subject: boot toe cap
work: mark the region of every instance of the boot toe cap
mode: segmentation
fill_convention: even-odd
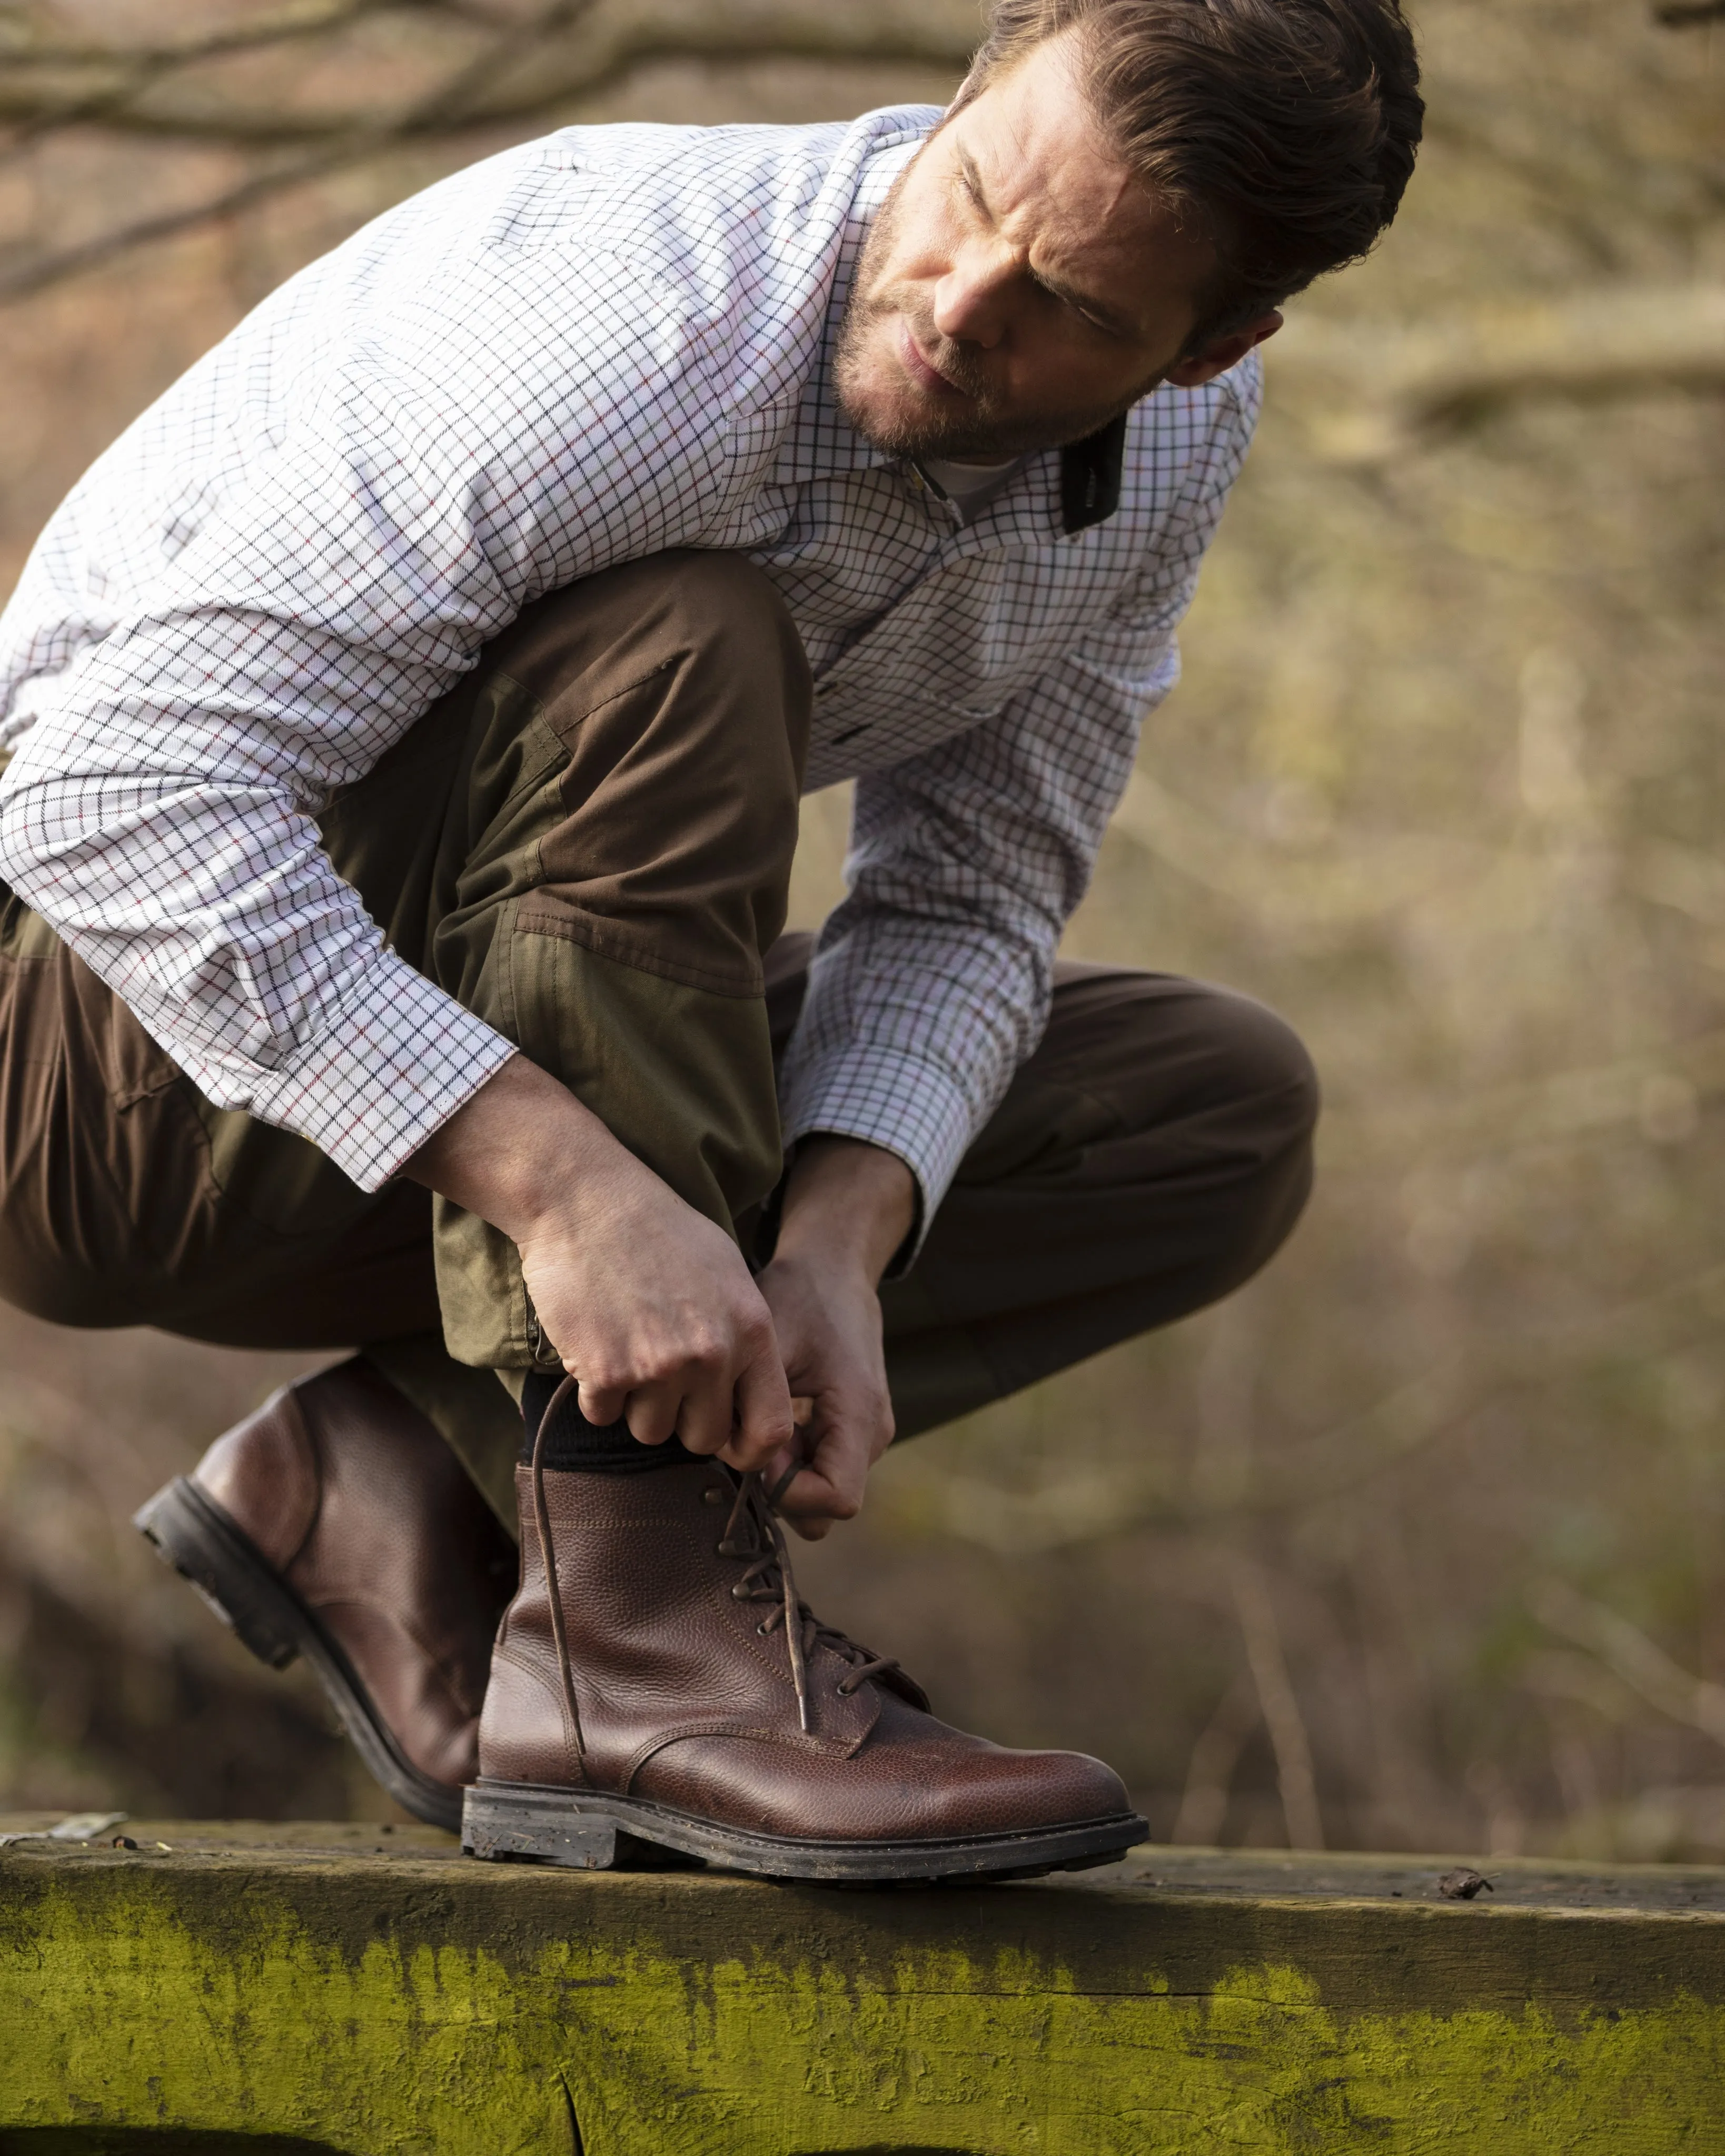
[[[979,1779],[977,1794],[990,1810],[1000,1813],[999,1831],[1086,1823],[1128,1815],[1132,1809],[1127,1791],[1117,1774],[1102,1761],[1086,1754],[1052,1750],[1048,1752],[1004,1752],[996,1754],[993,1773]]]
[[[836,1841],[937,1841],[1074,1826],[1131,1815],[1130,1801],[1117,1776],[1100,1761],[1076,1753],[1006,1751],[975,1739],[950,1738],[864,1748],[853,1757],[802,1753],[783,1745],[726,1735],[682,1738],[663,1748],[635,1779],[634,1794],[753,1832]]]

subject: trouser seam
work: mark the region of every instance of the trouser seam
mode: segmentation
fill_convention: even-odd
[[[754,979],[740,981],[734,976],[664,957],[603,919],[572,908],[568,915],[529,916],[524,904],[516,924],[518,933],[539,935],[571,942],[611,962],[693,988],[746,1001],[757,1000],[764,992],[758,968]]]
[[[561,724],[552,716],[558,698],[554,696],[550,701],[506,670],[500,670],[497,679],[507,681],[526,696],[534,707],[534,712],[567,753],[572,756],[572,747],[564,738],[564,726],[572,732],[603,711],[657,679],[660,675],[677,670],[688,654],[680,652],[656,664],[640,675],[585,704],[575,715]]]

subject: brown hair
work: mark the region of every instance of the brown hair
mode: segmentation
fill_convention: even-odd
[[[1047,38],[1073,33],[1083,87],[1115,147],[1153,193],[1199,224],[1219,264],[1191,349],[1266,312],[1325,272],[1364,255],[1393,218],[1413,169],[1424,115],[1415,47],[1399,0],[991,0],[988,33],[960,96],[966,102]]]

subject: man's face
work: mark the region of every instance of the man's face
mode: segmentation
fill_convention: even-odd
[[[1081,92],[1065,39],[1041,45],[941,126],[901,176],[870,228],[845,322],[834,373],[841,403],[857,430],[891,454],[991,460],[1060,444],[1087,436],[1167,378],[1191,387],[1224,370],[1281,323],[1274,314],[1182,361],[1214,261],[1207,241],[1184,232],[1109,148]]]

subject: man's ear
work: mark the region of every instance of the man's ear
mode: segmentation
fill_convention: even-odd
[[[1200,352],[1169,367],[1163,379],[1178,387],[1199,388],[1236,365],[1247,353],[1278,332],[1285,320],[1280,311],[1273,311],[1206,345]]]

